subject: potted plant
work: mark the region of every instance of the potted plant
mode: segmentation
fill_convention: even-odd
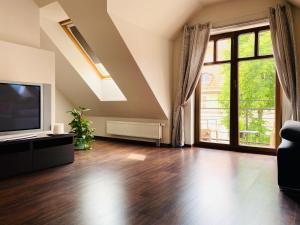
[[[75,141],[74,145],[76,150],[86,150],[91,149],[91,145],[94,140],[94,136],[93,134],[95,130],[95,129],[90,127],[90,126],[92,122],[86,118],[84,116],[84,112],[90,111],[91,110],[83,107],[79,107],[78,109],[74,108],[73,110],[68,112],[69,113],[73,116],[73,120],[68,124],[71,126],[71,133],[75,133]]]

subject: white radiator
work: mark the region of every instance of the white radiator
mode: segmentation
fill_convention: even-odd
[[[159,144],[160,146],[160,141],[162,138],[162,128],[163,124],[159,123],[149,123],[137,122],[117,121],[107,121],[106,124],[106,130],[107,134],[119,136],[138,138],[142,138],[155,140],[158,146]]]

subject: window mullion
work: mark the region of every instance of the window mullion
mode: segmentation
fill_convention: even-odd
[[[214,54],[213,54],[214,56],[213,59],[214,57],[213,62],[215,62],[217,61],[217,40],[214,40]]]
[[[233,33],[232,38],[232,50],[231,71],[231,93],[230,100],[231,98],[230,115],[230,134],[231,146],[238,146],[238,35],[237,33]]]
[[[254,49],[255,53],[255,57],[258,57],[259,53],[259,42],[258,38],[259,40],[258,35],[258,31],[256,31],[255,34],[255,51]]]

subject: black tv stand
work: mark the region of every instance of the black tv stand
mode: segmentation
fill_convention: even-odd
[[[35,171],[66,164],[74,162],[74,152],[73,141],[74,137],[73,134],[67,134],[63,135],[57,135],[52,136],[44,135],[39,135],[30,139],[12,140],[0,142],[0,178],[6,178],[12,176]]]

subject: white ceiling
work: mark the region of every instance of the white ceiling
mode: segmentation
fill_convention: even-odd
[[[223,1],[231,1],[229,0],[149,0],[107,0],[108,4],[108,12],[112,13],[117,15],[128,22],[132,23],[145,29],[161,35],[165,37],[170,38],[176,33],[194,12],[198,10],[202,7],[215,3]],[[295,5],[300,7],[300,0],[287,0]]]
[[[153,0],[149,1],[137,0],[108,0],[108,9],[109,13],[117,14],[118,16],[127,21],[143,28],[159,34],[166,37],[170,38],[178,31],[191,15],[194,11],[199,10],[200,7],[217,2],[224,1],[229,1],[227,0]]]

